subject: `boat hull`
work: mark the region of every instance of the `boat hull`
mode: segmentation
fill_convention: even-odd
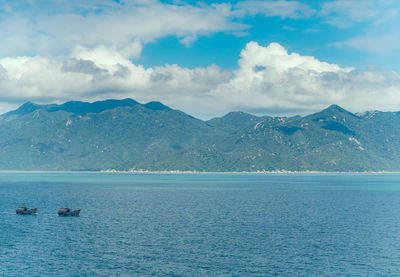
[[[21,215],[33,215],[37,214],[37,208],[27,209],[23,209],[19,208],[16,210],[16,214]]]
[[[59,216],[79,216],[80,214],[80,210],[66,211],[62,211],[61,209],[58,213]]]

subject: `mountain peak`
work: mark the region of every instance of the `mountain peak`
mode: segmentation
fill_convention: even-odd
[[[338,112],[344,112],[349,113],[349,112],[338,105],[334,104],[333,104],[329,106],[325,109],[321,111],[325,111]]]
[[[303,118],[315,121],[336,120],[343,120],[343,118],[348,118],[346,119],[355,118],[359,118],[354,114],[348,111],[337,105],[333,104],[319,112],[306,116]]]
[[[34,111],[41,107],[41,106],[36,104],[29,101],[28,101],[15,110],[11,111],[8,112],[3,115],[21,115],[29,113]]]
[[[319,112],[309,116],[317,115],[320,116],[336,116],[341,114],[342,115],[346,115],[355,117],[357,116],[352,113],[337,105],[333,104]]]
[[[143,105],[145,107],[152,110],[171,110],[171,108],[169,108],[169,107],[165,105],[160,102],[156,101],[151,101],[153,102],[149,102]]]

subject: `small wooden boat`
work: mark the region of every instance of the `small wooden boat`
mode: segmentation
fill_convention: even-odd
[[[80,209],[76,210],[72,210],[68,208],[60,208],[59,212],[58,210],[58,215],[61,216],[79,216],[81,210]]]
[[[37,208],[33,208],[29,209],[26,207],[18,207],[16,210],[16,214],[25,215],[32,215],[37,213]]]

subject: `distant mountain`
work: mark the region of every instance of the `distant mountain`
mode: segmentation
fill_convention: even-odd
[[[109,169],[128,170],[132,169],[157,170],[234,171],[280,170],[357,171],[400,171],[400,112],[381,112],[377,111],[354,114],[336,105],[332,105],[320,112],[303,117],[260,117],[240,112],[233,112],[219,118],[203,121],[157,102],[141,104],[132,99],[99,101],[92,103],[73,101],[62,104],[40,105],[28,102],[17,109],[0,116],[0,170],[105,170]]]
[[[64,111],[69,112],[75,114],[83,115],[89,113],[99,113],[106,110],[113,109],[119,107],[130,107],[135,106],[140,104],[132,99],[124,99],[122,100],[111,100],[99,101],[92,103],[76,101],[70,101],[65,103],[61,105],[54,104],[46,105],[39,105],[29,102],[25,103],[16,110],[15,111],[11,111],[3,115],[9,116],[12,115],[22,115],[30,113],[37,110],[44,110],[49,112]],[[159,106],[164,106],[158,102],[151,102],[145,105],[146,107]]]

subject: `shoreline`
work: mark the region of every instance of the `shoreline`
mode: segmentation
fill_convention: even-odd
[[[107,170],[88,171],[68,170],[0,170],[0,173],[38,173],[61,174],[65,173],[72,174],[79,174],[77,173],[86,174],[200,174],[198,175],[205,174],[255,174],[253,175],[262,174],[266,175],[293,174],[293,175],[300,174],[400,174],[400,171],[316,171],[312,170],[298,171],[281,170],[267,171],[226,171],[222,172],[218,171],[193,171],[171,170],[161,170],[157,171],[143,170],[130,170],[126,171],[111,169]]]
[[[130,174],[128,173],[139,174],[400,174],[400,171],[356,171],[352,172],[348,171],[316,171],[312,170],[300,171],[278,170],[270,171],[228,171],[224,172],[202,171],[183,171],[179,170],[161,171],[136,170],[125,171],[110,170],[103,170],[99,173],[123,173]]]

